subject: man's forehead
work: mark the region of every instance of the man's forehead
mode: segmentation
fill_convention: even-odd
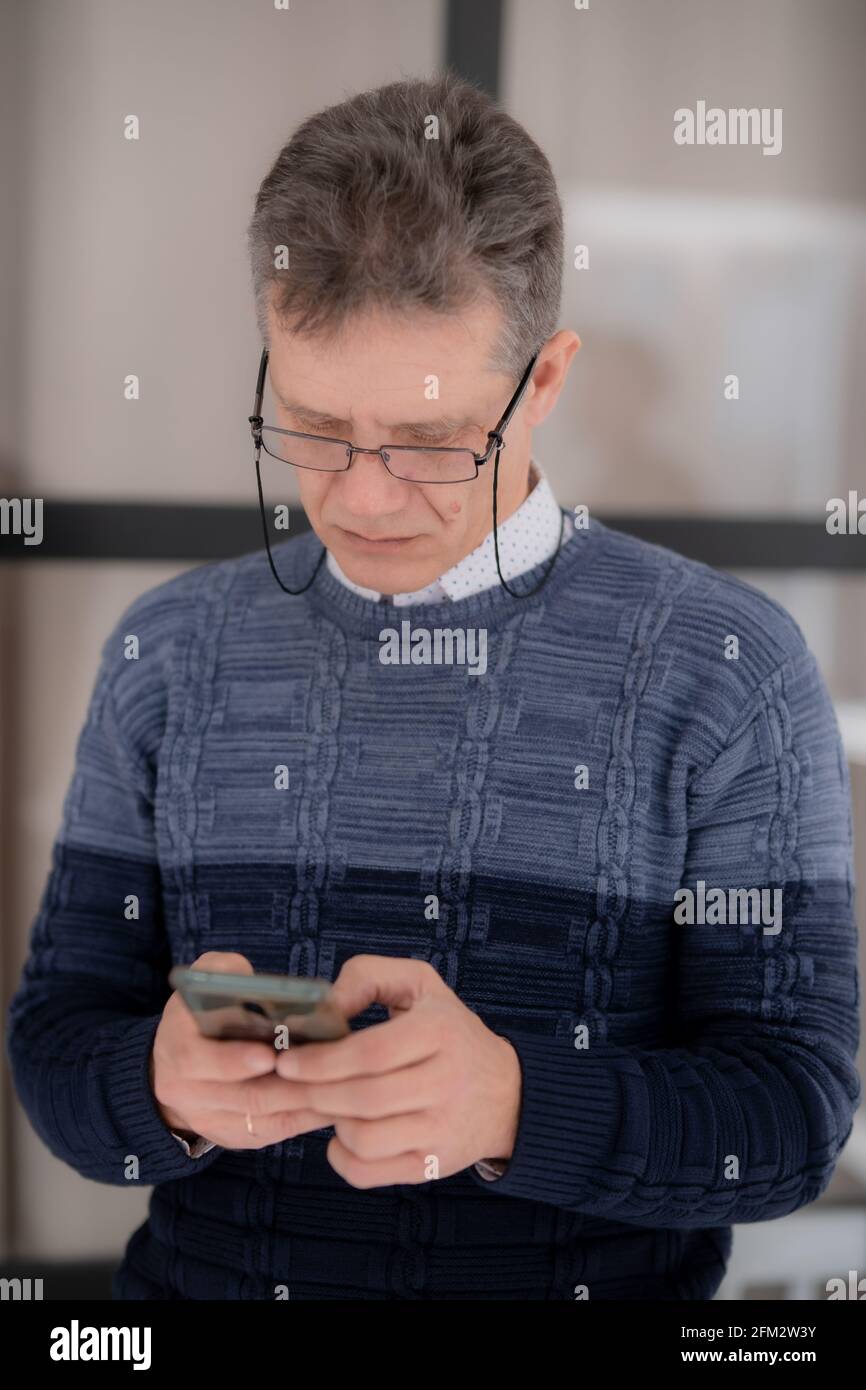
[[[390,314],[376,308],[357,313],[332,332],[299,333],[270,315],[270,378],[276,391],[314,409],[331,410],[333,396],[345,397],[363,390],[366,409],[370,402],[390,412],[393,407],[402,410],[407,402],[420,399],[422,405],[446,398],[469,405],[488,390],[502,386],[502,373],[492,364],[502,314],[498,307],[481,304],[447,315],[422,310],[415,314]]]
[[[269,357],[269,384],[277,400],[286,408],[309,417],[350,421],[360,417],[393,424],[442,422],[455,425],[476,423],[479,415],[502,396],[504,377],[483,364],[473,371],[462,370],[454,363],[427,360],[374,362],[360,358],[356,364],[343,356],[329,362],[313,362],[302,354],[280,353],[279,349]]]

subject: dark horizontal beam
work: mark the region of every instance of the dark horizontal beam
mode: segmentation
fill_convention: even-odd
[[[21,560],[64,559],[147,561],[207,561],[228,558],[265,547],[261,519],[257,506],[233,505],[209,505],[131,501],[45,501],[43,508],[43,543],[27,546],[19,536],[0,536],[0,558]],[[291,512],[290,533],[310,529],[304,513],[300,508]]]
[[[866,571],[866,535],[832,535],[827,532],[824,519],[805,518],[689,516],[639,516],[601,513],[598,518],[609,526],[718,568],[730,570],[787,570]]]
[[[45,500],[43,505],[43,543],[30,547],[17,535],[0,535],[0,560],[30,561],[53,560],[200,562],[225,559],[264,548],[260,514],[255,506]],[[761,517],[663,516],[599,513],[599,520],[612,527],[722,569],[866,571],[866,536],[829,535],[822,519]],[[289,535],[310,529],[301,508],[291,511]]]

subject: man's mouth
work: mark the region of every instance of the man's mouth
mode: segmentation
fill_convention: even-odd
[[[410,544],[419,537],[415,535],[392,537],[372,537],[341,527],[340,529],[351,544],[361,549],[378,550],[396,550]]]

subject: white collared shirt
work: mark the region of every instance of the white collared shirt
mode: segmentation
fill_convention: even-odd
[[[501,570],[506,581],[528,571],[551,556],[555,551],[562,525],[562,514],[545,474],[536,460],[532,458],[530,472],[531,491],[521,505],[497,528]],[[398,607],[420,603],[435,603],[469,597],[499,583],[492,529],[478,547],[421,590],[393,595],[391,602]],[[383,594],[356,584],[345,575],[333,554],[329,550],[326,563],[331,574],[357,595],[375,602],[379,602]],[[563,531],[563,543],[570,538],[574,527],[567,515]]]

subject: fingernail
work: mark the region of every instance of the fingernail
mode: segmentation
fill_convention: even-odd
[[[295,1054],[289,1051],[284,1053],[278,1061],[277,1068],[280,1074],[284,1076],[292,1076],[297,1074],[299,1066],[298,1058]]]

